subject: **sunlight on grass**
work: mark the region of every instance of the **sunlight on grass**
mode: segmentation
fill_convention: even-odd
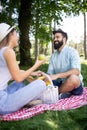
[[[45,122],[52,128],[56,129],[57,127],[58,129],[58,124],[56,124],[51,120],[46,120]]]
[[[87,60],[84,59],[84,57],[80,57],[81,64],[86,64],[87,66]]]

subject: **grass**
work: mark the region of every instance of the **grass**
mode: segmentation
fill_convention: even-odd
[[[83,60],[85,59],[81,57],[81,72],[83,76],[84,87],[85,86],[87,86],[87,60]]]
[[[83,107],[73,110],[63,111],[47,111],[44,113],[33,117],[29,119],[18,121],[4,122],[0,122],[0,130],[87,130],[87,106],[83,106]],[[84,83],[86,87],[87,85],[87,72],[86,74],[87,66],[87,61],[82,59],[81,63],[82,67],[82,72],[84,79]],[[39,68],[45,72],[47,71],[47,66],[49,65],[44,65]]]

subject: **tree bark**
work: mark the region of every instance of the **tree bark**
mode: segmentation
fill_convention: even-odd
[[[35,60],[36,60],[39,54],[39,45],[37,36],[38,32],[38,27],[36,23],[36,28],[35,32],[36,30],[35,35]],[[36,21],[37,21],[37,20],[36,19]],[[39,24],[38,23],[38,25],[39,25]]]
[[[20,65],[30,65],[31,67],[32,63],[31,57],[30,53],[31,45],[29,38],[29,33],[31,18],[31,8],[32,0],[21,0],[21,3],[19,11],[19,16],[18,21],[20,32],[20,42],[19,46],[20,54]]]
[[[85,59],[87,59],[87,51],[86,47],[87,49],[86,44],[86,13],[82,14],[84,15],[84,51]]]
[[[38,35],[39,31],[38,33],[39,25],[40,25],[39,22],[39,0],[37,1],[37,5],[36,15],[36,19],[35,32],[35,58],[36,60],[39,54],[39,48]]]
[[[50,35],[52,46],[52,52],[51,53],[55,52],[54,51],[54,47],[52,35],[53,35],[52,32],[53,34],[52,29],[52,22],[50,20],[49,25],[49,31],[50,29],[49,33],[50,31]]]

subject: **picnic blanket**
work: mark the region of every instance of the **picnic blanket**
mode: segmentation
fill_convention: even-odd
[[[84,90],[82,95],[78,96],[71,96],[70,98],[60,99],[57,103],[53,104],[42,104],[29,108],[23,108],[20,110],[19,110],[16,112],[9,114],[4,115],[0,115],[0,120],[5,121],[23,120],[24,119],[30,118],[36,115],[43,113],[48,110],[55,111],[67,110],[74,109],[81,107],[85,105],[87,105],[87,87],[84,87]]]

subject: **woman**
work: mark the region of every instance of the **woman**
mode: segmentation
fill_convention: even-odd
[[[29,76],[38,75],[40,71],[34,72],[38,67],[44,63],[45,63],[45,60],[40,60],[42,61],[37,60],[33,66],[29,69],[25,71],[21,70],[20,69],[16,60],[16,56],[14,51],[13,49],[18,46],[18,39],[17,34],[15,28],[15,26],[10,27],[9,25],[5,23],[1,23],[0,26],[0,114],[5,114],[17,111],[25,105],[33,100],[40,99],[41,95],[45,90],[46,89],[46,85],[44,81],[40,80],[33,81],[33,82],[27,85],[26,85],[22,82]],[[8,81],[12,80],[10,79],[15,80],[9,85],[8,86]]]

